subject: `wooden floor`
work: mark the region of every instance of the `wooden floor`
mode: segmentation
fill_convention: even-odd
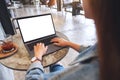
[[[55,27],[56,30],[61,32],[65,34],[69,39],[71,41],[77,43],[81,45],[88,46],[88,45],[92,45],[97,41],[96,38],[96,32],[94,24],[94,21],[90,19],[86,19],[83,15],[72,16],[72,14],[68,12],[66,14],[64,11],[60,12],[57,12],[56,9],[51,9],[51,12],[53,16]],[[79,53],[72,49],[69,49],[69,50],[68,54],[59,62],[62,63],[65,67],[66,68],[71,66],[67,65],[73,60],[75,59],[75,58]],[[23,71],[15,71],[17,70],[14,71],[15,75],[15,80],[24,80],[25,74],[27,72]]]

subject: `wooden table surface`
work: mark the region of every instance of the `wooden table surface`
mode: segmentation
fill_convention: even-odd
[[[28,52],[27,51],[24,45],[20,35],[19,30],[18,30],[16,35],[13,36],[13,40],[15,44],[16,43],[18,46],[18,50],[15,54],[3,59],[0,59],[0,62],[4,65],[12,69],[17,70],[27,70],[29,66],[31,63],[30,59],[31,61],[31,59]],[[44,67],[46,67],[59,61],[63,58],[65,57],[68,52],[69,48],[64,48],[60,50],[48,55],[43,56],[43,62],[42,62]],[[57,35],[66,39],[68,39],[65,35],[59,32],[57,32]]]

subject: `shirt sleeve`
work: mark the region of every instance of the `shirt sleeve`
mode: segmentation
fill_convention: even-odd
[[[89,47],[80,46],[78,53],[79,52],[80,53],[90,47],[88,46]]]
[[[25,80],[41,80],[43,77],[44,72],[43,67],[40,62],[36,62],[32,63],[27,71],[26,75]]]
[[[87,60],[94,57],[97,57],[97,44],[94,45],[86,48],[82,47],[81,46],[79,52],[80,54],[73,60],[75,61],[73,61],[68,65],[71,65],[82,62],[83,61]]]

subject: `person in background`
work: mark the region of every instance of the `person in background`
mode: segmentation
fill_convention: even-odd
[[[39,58],[38,59],[32,63],[30,67],[27,72],[26,76],[26,80],[48,80],[46,79],[53,80],[120,80],[120,61],[119,63],[120,57],[120,36],[119,38],[120,30],[120,11],[119,6],[120,8],[119,1],[120,0],[82,0],[83,2],[83,8],[85,12],[85,17],[94,19],[96,27],[98,40],[98,46],[95,45],[81,52],[83,53],[82,57],[78,56],[80,58],[87,56],[84,54],[89,54],[85,60],[85,61],[80,62],[80,64],[76,66],[72,66],[71,68],[67,69],[63,69],[59,71],[53,72],[46,74],[44,73],[43,68],[40,61],[42,60],[42,57],[45,53],[47,49],[47,47],[43,45],[45,44],[39,43],[34,47],[35,52],[35,56]],[[73,43],[60,38],[55,38],[51,41],[55,43],[55,45],[64,46],[69,46],[74,49],[78,51],[81,51],[79,45]],[[96,48],[98,47],[98,58],[93,57],[95,56],[90,56],[90,54],[92,54],[96,52]],[[35,66],[35,65],[39,65],[40,66]],[[92,57],[94,58],[91,58]]]

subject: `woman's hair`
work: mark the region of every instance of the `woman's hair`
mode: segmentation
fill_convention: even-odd
[[[120,33],[120,1],[118,0],[88,0],[93,14],[93,17],[95,21],[97,31],[98,39],[99,54],[100,64],[100,76],[101,80],[120,80],[120,35],[119,37]]]

